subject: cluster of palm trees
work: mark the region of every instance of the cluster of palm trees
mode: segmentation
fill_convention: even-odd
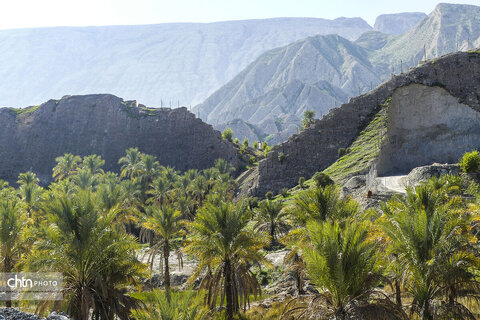
[[[235,182],[231,175],[233,168],[220,158],[212,168],[181,173],[159,164],[154,157],[131,147],[119,161],[121,173],[103,172],[104,161],[97,155],[82,157],[67,154],[56,159],[58,165],[52,170],[55,181],[46,188],[41,187],[35,174],[29,172],[19,175],[17,189],[0,180],[0,271],[58,271],[64,274],[64,300],[55,302],[44,301],[37,306],[39,312],[49,309],[64,310],[75,319],[205,319],[220,316],[231,320],[247,311],[251,298],[261,295],[261,290],[255,270],[270,265],[265,256],[266,252],[281,247],[287,248],[285,273],[292,275],[298,296],[284,303],[283,319],[475,319],[479,294],[480,251],[477,243],[480,217],[476,194],[466,197],[467,183],[458,176],[435,178],[415,188],[408,188],[406,196],[395,196],[378,209],[363,210],[351,197],[342,197],[339,187],[315,185],[301,190],[289,198],[235,199]],[[194,258],[198,264],[190,280],[197,283],[196,291],[177,292],[171,289],[169,256],[176,255],[181,265],[184,253]],[[140,280],[149,277],[154,261],[159,261],[165,291],[154,291],[150,299],[142,300],[132,293],[140,288]],[[317,287],[318,294],[306,294],[303,286],[307,279]],[[146,263],[141,262],[141,253],[146,246]]]

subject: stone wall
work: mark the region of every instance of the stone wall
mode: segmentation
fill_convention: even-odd
[[[337,159],[339,148],[349,146],[378,110],[380,105],[386,101],[394,92],[398,88],[414,84],[421,84],[427,86],[438,86],[443,88],[452,96],[457,98],[459,103],[466,105],[475,110],[480,112],[480,54],[476,53],[457,52],[429,61],[420,66],[400,75],[396,75],[369,93],[351,99],[348,103],[333,109],[313,126],[299,134],[291,136],[288,141],[275,147],[268,157],[260,162],[254,178],[242,190],[243,195],[251,194],[262,196],[268,191],[279,192],[283,187],[290,188],[297,184],[299,177],[310,178],[315,172],[323,170]],[[284,154],[283,161],[279,161],[279,153]]]
[[[185,170],[191,168],[203,169],[212,166],[217,158],[223,158],[238,168],[240,159],[232,143],[222,140],[220,133],[197,118],[185,108],[171,109],[167,108],[153,109],[138,107],[135,101],[124,101],[116,96],[104,94],[104,95],[69,96],[58,101],[50,100],[31,112],[14,110],[7,108],[0,109],[0,178],[12,182],[16,181],[18,174],[29,170],[37,173],[42,182],[46,183],[50,181],[56,157],[68,152],[83,156],[93,154],[101,155],[106,161],[105,170],[119,171],[118,159],[124,155],[127,148],[138,147],[140,151],[158,156],[159,164],[172,166],[179,170]]]

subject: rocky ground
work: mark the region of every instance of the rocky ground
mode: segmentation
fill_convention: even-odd
[[[13,308],[0,308],[0,320],[70,320],[70,319],[66,314],[53,312],[46,318],[42,318],[37,315],[25,313],[20,311]]]

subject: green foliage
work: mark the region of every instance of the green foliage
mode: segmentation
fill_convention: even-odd
[[[300,177],[298,181],[298,184],[302,190],[303,189],[305,188],[305,179],[304,177]]]
[[[233,134],[233,130],[229,127],[225,129],[222,133],[222,138],[225,140],[232,142]]]
[[[146,301],[149,305],[146,309],[133,311],[132,316],[138,320],[149,320],[153,319],[160,320],[193,320],[206,319],[207,313],[203,308],[203,300],[199,294],[193,291],[175,292],[166,293],[165,291],[155,290],[154,289],[152,297]]]
[[[313,175],[312,179],[317,187],[325,187],[329,185],[333,185],[334,183],[332,179],[326,174],[322,172],[318,172]]]
[[[233,141],[234,144],[238,146],[241,145],[239,143],[239,139],[237,138],[236,137]]]
[[[213,199],[198,211],[194,221],[188,225],[192,234],[185,252],[193,255],[199,260],[199,264],[191,280],[204,273],[204,278],[201,286],[207,290],[206,303],[210,308],[215,308],[217,301],[217,294],[221,295],[220,304],[224,304],[226,299],[226,316],[230,319],[240,311],[240,307],[246,308],[251,293],[256,296],[260,294],[260,287],[254,275],[247,267],[248,263],[266,261],[261,253],[261,249],[268,244],[268,237],[265,233],[249,228],[250,215],[244,203],[234,204],[218,199]]]
[[[260,202],[258,207],[255,211],[256,214],[255,219],[256,223],[253,229],[269,233],[271,239],[270,246],[271,248],[278,244],[278,239],[282,236],[286,234],[289,228],[286,219],[287,216],[285,212],[282,211],[283,207],[283,203],[280,201],[275,201],[267,199]]]
[[[243,141],[243,147],[247,148],[249,146],[249,142],[248,138],[245,138]]]
[[[268,191],[265,195],[265,198],[269,200],[273,199],[274,194],[273,193],[272,191]]]
[[[343,182],[351,176],[360,174],[365,171],[378,156],[381,144],[386,135],[387,125],[386,127],[387,112],[387,108],[384,108],[377,113],[366,127],[352,144],[338,160],[326,169],[323,172],[327,174],[336,182]]]
[[[338,151],[338,156],[341,157],[345,155],[346,153],[346,149],[344,148],[339,148]]]
[[[459,163],[461,167],[464,172],[469,173],[478,172],[478,171],[480,167],[480,156],[478,150],[473,150],[475,151],[463,153],[464,154],[460,160],[460,163]]]
[[[256,162],[256,158],[254,156],[250,156],[249,159],[249,163],[250,165],[254,165]]]
[[[285,158],[285,156],[283,152],[279,152],[278,155],[278,161],[282,164],[284,162]]]
[[[316,114],[315,111],[311,110],[308,110],[304,111],[304,117],[302,121],[302,124],[303,128],[309,128],[314,122],[314,118]]]

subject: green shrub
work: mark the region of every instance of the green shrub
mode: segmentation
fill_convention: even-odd
[[[273,197],[274,196],[272,191],[268,191],[265,195],[266,199],[271,200]]]
[[[281,192],[280,192],[283,197],[286,198],[288,197],[289,193],[288,194],[288,189],[286,188],[282,188]]]
[[[345,148],[339,148],[338,151],[338,156],[341,157],[345,155],[347,153]]]
[[[239,146],[239,139],[237,138],[236,137],[233,141],[234,144],[238,146]]]
[[[285,157],[284,153],[280,152],[278,155],[278,161],[281,163],[283,163],[284,159],[285,161]]]
[[[334,181],[326,174],[322,172],[316,172],[312,178],[314,181],[317,187],[321,187],[323,188],[327,186],[328,185],[333,185],[334,183]]]
[[[305,178],[304,177],[300,177],[298,181],[298,185],[299,185],[301,189],[304,189],[305,185],[304,186],[305,180]]]
[[[249,145],[249,141],[248,138],[245,138],[243,141],[243,145],[246,149]]]
[[[463,171],[467,173],[477,172],[480,167],[480,156],[478,150],[473,150],[475,151],[463,153],[464,154],[460,160],[460,165]]]
[[[268,143],[267,142],[263,142],[262,144],[262,148],[263,150],[267,150],[268,148]]]
[[[254,156],[250,156],[249,160],[249,164],[252,165],[254,165],[256,161],[256,158]]]
[[[227,128],[223,131],[222,136],[222,138],[231,142],[232,142],[233,134],[233,130],[231,128]]]

